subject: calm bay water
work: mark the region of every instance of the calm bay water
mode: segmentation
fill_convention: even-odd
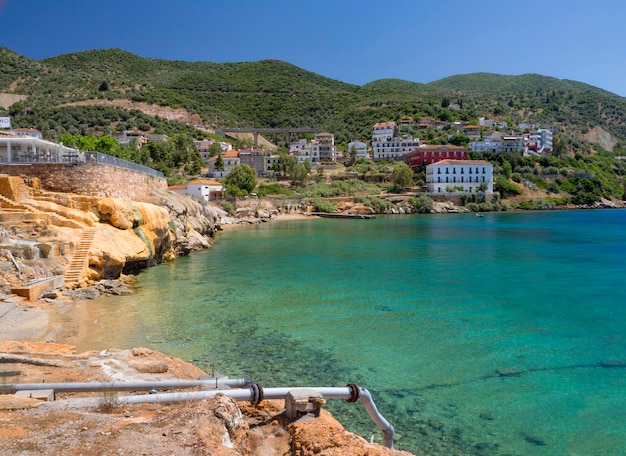
[[[550,455],[626,455],[626,368],[602,368],[602,360],[626,361],[626,210],[556,212],[490,213],[479,219],[471,215],[417,215],[358,220],[320,219],[276,222],[223,232],[213,248],[139,274],[138,293],[130,297],[102,298],[85,304],[95,317],[88,348],[148,346],[232,377],[250,377],[265,386],[342,386],[351,381],[369,389],[380,411],[396,427],[396,447],[421,454]],[[381,442],[383,436],[359,405],[328,401],[332,412],[352,431]],[[498,371],[518,374],[501,376]]]

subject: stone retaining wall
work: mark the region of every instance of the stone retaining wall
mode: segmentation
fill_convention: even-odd
[[[167,183],[165,179],[126,169],[102,164],[77,163],[73,164],[0,164],[0,173],[17,176],[37,177],[41,181],[41,189],[50,191],[82,194],[92,196],[118,198],[140,201],[150,194],[153,189],[167,189]]]

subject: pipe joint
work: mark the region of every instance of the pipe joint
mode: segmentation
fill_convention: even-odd
[[[250,401],[253,406],[255,406],[259,404],[264,398],[264,394],[263,389],[261,385],[257,383],[255,383],[250,386],[251,393],[251,397]]]
[[[350,383],[346,385],[350,390],[350,395],[347,399],[346,397],[346,402],[351,403],[357,402],[359,400],[360,396],[360,391],[359,387],[355,384],[354,383]]]

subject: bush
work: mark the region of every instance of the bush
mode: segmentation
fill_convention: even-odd
[[[289,196],[294,194],[294,191],[279,184],[275,183],[268,185],[259,185],[258,190],[257,188],[257,193],[259,197],[264,197],[268,195],[284,195]]]
[[[432,212],[434,205],[432,198],[426,195],[420,195],[417,197],[413,197],[409,199],[410,204],[413,206],[417,213],[428,213]]]
[[[504,198],[511,196],[520,195],[524,193],[521,189],[504,178],[500,176],[497,176],[495,184],[495,190],[499,192]]]
[[[313,204],[314,210],[315,212],[334,213],[335,211],[335,206],[332,202],[319,198],[317,198],[313,200]]]
[[[387,200],[376,197],[355,197],[355,202],[360,203],[364,205],[373,209],[377,213],[385,213],[394,207],[394,204]]]
[[[221,207],[230,215],[236,214],[235,213],[235,208],[233,204],[228,201],[222,201],[221,203]]]

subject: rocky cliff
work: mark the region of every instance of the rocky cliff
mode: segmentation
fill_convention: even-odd
[[[224,213],[221,209],[165,190],[155,190],[143,202],[46,191],[41,188],[37,179],[24,179],[19,177],[0,175],[0,285],[5,293],[12,287],[58,275],[66,275],[67,288],[80,287],[105,279],[116,279],[146,267],[168,261],[192,251],[209,247],[215,234],[220,229],[220,220]],[[67,274],[72,268],[77,269],[77,279],[68,285]]]

